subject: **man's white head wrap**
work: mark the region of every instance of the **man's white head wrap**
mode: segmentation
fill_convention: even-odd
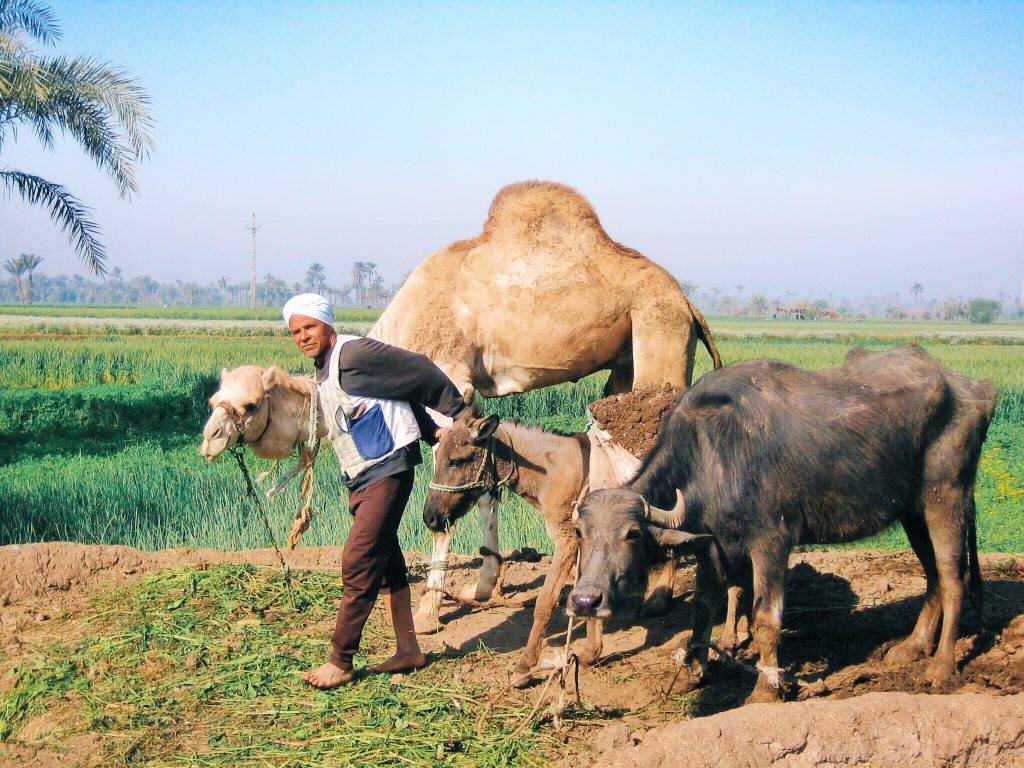
[[[282,312],[285,322],[289,322],[292,316],[296,314],[312,318],[333,326],[334,322],[333,309],[329,301],[324,297],[315,293],[304,293],[295,296],[288,300],[283,307]]]

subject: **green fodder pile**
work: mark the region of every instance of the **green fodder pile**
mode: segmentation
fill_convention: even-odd
[[[389,675],[365,675],[346,688],[331,692],[315,691],[297,678],[299,671],[321,664],[341,589],[338,575],[321,572],[299,573],[292,607],[279,572],[246,565],[163,571],[136,584],[99,595],[81,616],[57,618],[50,629],[52,640],[39,640],[0,684],[0,742],[18,742],[23,733],[38,733],[32,720],[46,714],[52,736],[32,743],[37,747],[73,744],[77,736],[90,735],[90,764],[221,766],[245,764],[350,766],[399,765],[499,767],[541,765],[553,756],[557,743],[533,721],[517,732],[532,708],[528,697],[467,682],[459,677],[455,661],[440,659],[414,674],[392,681]],[[381,659],[392,649],[377,612],[364,633],[364,651],[356,659],[357,669],[365,666],[365,655]]]
[[[126,334],[67,336],[51,332],[6,335],[0,327],[0,510],[0,544],[53,540],[125,544],[150,549],[187,545],[231,549],[267,546],[269,542],[257,515],[241,495],[242,485],[230,456],[208,465],[197,452],[201,429],[208,415],[207,397],[216,389],[220,369],[245,363],[276,364],[298,373],[310,366],[287,338],[177,335],[145,336]],[[1000,392],[996,415],[982,459],[978,480],[979,536],[983,550],[1024,551],[1024,346],[1007,337],[997,344],[963,341],[925,344],[927,351],[949,366],[972,377],[994,379]],[[577,382],[483,402],[484,411],[566,432],[586,429],[588,405],[602,397],[604,373]],[[840,365],[851,344],[846,341],[762,334],[758,328],[745,338],[734,326],[718,343],[725,362],[771,357],[814,369]],[[338,545],[350,526],[336,464],[325,450],[318,463],[314,523],[302,541],[307,545]],[[539,513],[512,494],[507,494],[501,508],[501,540],[503,549],[528,546],[547,552],[551,549]],[[431,472],[430,455],[426,450],[400,534],[406,550],[429,550],[430,539],[419,517]],[[281,541],[298,499],[294,486],[269,506],[275,531]],[[474,554],[479,546],[479,516],[472,513],[457,527],[455,551]],[[902,531],[895,528],[868,542],[869,546],[906,547]],[[698,350],[695,378],[711,369],[707,354]],[[855,342],[876,350],[904,342],[872,340]],[[907,324],[915,339],[929,328]],[[252,459],[254,471],[268,469],[267,463]],[[888,323],[885,332],[896,335],[900,324]],[[842,328],[852,333],[859,324],[843,322]],[[779,322],[778,328],[794,328],[795,323]],[[940,322],[932,335],[946,332]]]

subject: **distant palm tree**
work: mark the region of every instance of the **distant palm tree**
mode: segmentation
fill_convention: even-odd
[[[314,262],[308,268],[305,276],[306,284],[309,290],[322,294],[325,292],[326,276],[326,271],[324,266],[318,262]]]
[[[687,281],[680,281],[680,287],[683,292],[685,296],[690,297],[694,296],[697,290],[698,286],[694,283]]]
[[[916,301],[919,303],[919,298],[923,290],[923,286],[919,282],[915,282],[911,287],[910,291],[914,296]]]
[[[5,261],[4,268],[14,278],[19,303],[25,304],[25,291],[23,279],[25,268],[20,258],[12,258]]]
[[[71,136],[105,173],[113,180],[122,198],[128,199],[138,190],[134,173],[136,163],[147,158],[153,146],[148,98],[137,81],[120,69],[93,57],[40,56],[33,48],[33,44],[52,45],[61,38],[55,14],[38,0],[0,0],[0,153],[8,139],[17,139],[19,129],[34,133],[45,148],[53,149],[55,133]],[[0,187],[15,192],[29,204],[42,206],[66,233],[87,268],[97,274],[104,274],[106,253],[98,238],[99,226],[88,217],[88,208],[62,185],[20,170],[4,168],[0,170]]]
[[[32,254],[26,254],[22,253],[19,258],[27,275],[25,291],[26,299],[26,303],[30,305],[34,302],[35,297],[33,279],[33,272],[43,261],[42,257]]]

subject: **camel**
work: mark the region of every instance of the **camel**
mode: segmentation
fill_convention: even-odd
[[[634,250],[615,242],[605,233],[592,206],[574,189],[552,182],[526,181],[503,187],[494,198],[480,236],[450,244],[427,257],[410,274],[368,336],[426,355],[438,365],[469,399],[474,392],[491,398],[576,380],[600,370],[610,369],[606,395],[626,392],[635,387],[664,383],[683,388],[691,382],[696,342],[702,341],[719,367],[720,360],[704,317],[689,302],[672,274]]]
[[[296,449],[307,450],[304,444],[308,437],[309,404],[314,384],[309,377],[292,375],[275,366],[264,369],[254,365],[244,365],[230,371],[222,368],[219,388],[209,399],[212,412],[203,430],[203,440],[199,450],[207,460],[213,461],[225,451],[241,442],[248,446],[260,458],[280,460],[289,457]],[[317,437],[322,438],[328,433],[320,413]]]
[[[599,370],[611,370],[604,393],[617,394],[650,384],[668,383],[678,388],[691,384],[697,340],[704,344],[718,369],[722,363],[704,317],[689,301],[670,273],[635,250],[619,244],[607,235],[589,201],[570,187],[552,182],[526,181],[505,186],[494,197],[480,236],[455,242],[431,254],[412,271],[368,336],[427,356],[449,376],[470,403],[474,394],[495,397],[578,380]],[[417,631],[436,631],[451,531],[436,535],[427,592],[416,614]],[[493,591],[499,566],[497,558],[486,557],[474,593],[476,601],[486,601]],[[497,526],[492,500],[486,495],[479,501],[487,549],[498,551]]]

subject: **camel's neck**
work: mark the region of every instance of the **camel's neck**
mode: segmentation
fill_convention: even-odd
[[[499,477],[503,478],[512,473],[507,485],[511,490],[533,502],[537,502],[552,482],[565,482],[568,475],[583,481],[583,471],[572,473],[561,471],[573,468],[584,469],[580,442],[573,436],[559,435],[512,421],[504,421],[495,433],[495,452]]]
[[[308,426],[310,397],[313,391],[312,383],[299,377],[293,377],[294,387],[276,385],[270,392],[268,405],[270,409],[269,423],[261,436],[249,445],[255,453],[262,458],[282,459],[293,453],[297,445],[308,439]],[[319,414],[318,434],[321,438],[326,434],[322,414]]]

